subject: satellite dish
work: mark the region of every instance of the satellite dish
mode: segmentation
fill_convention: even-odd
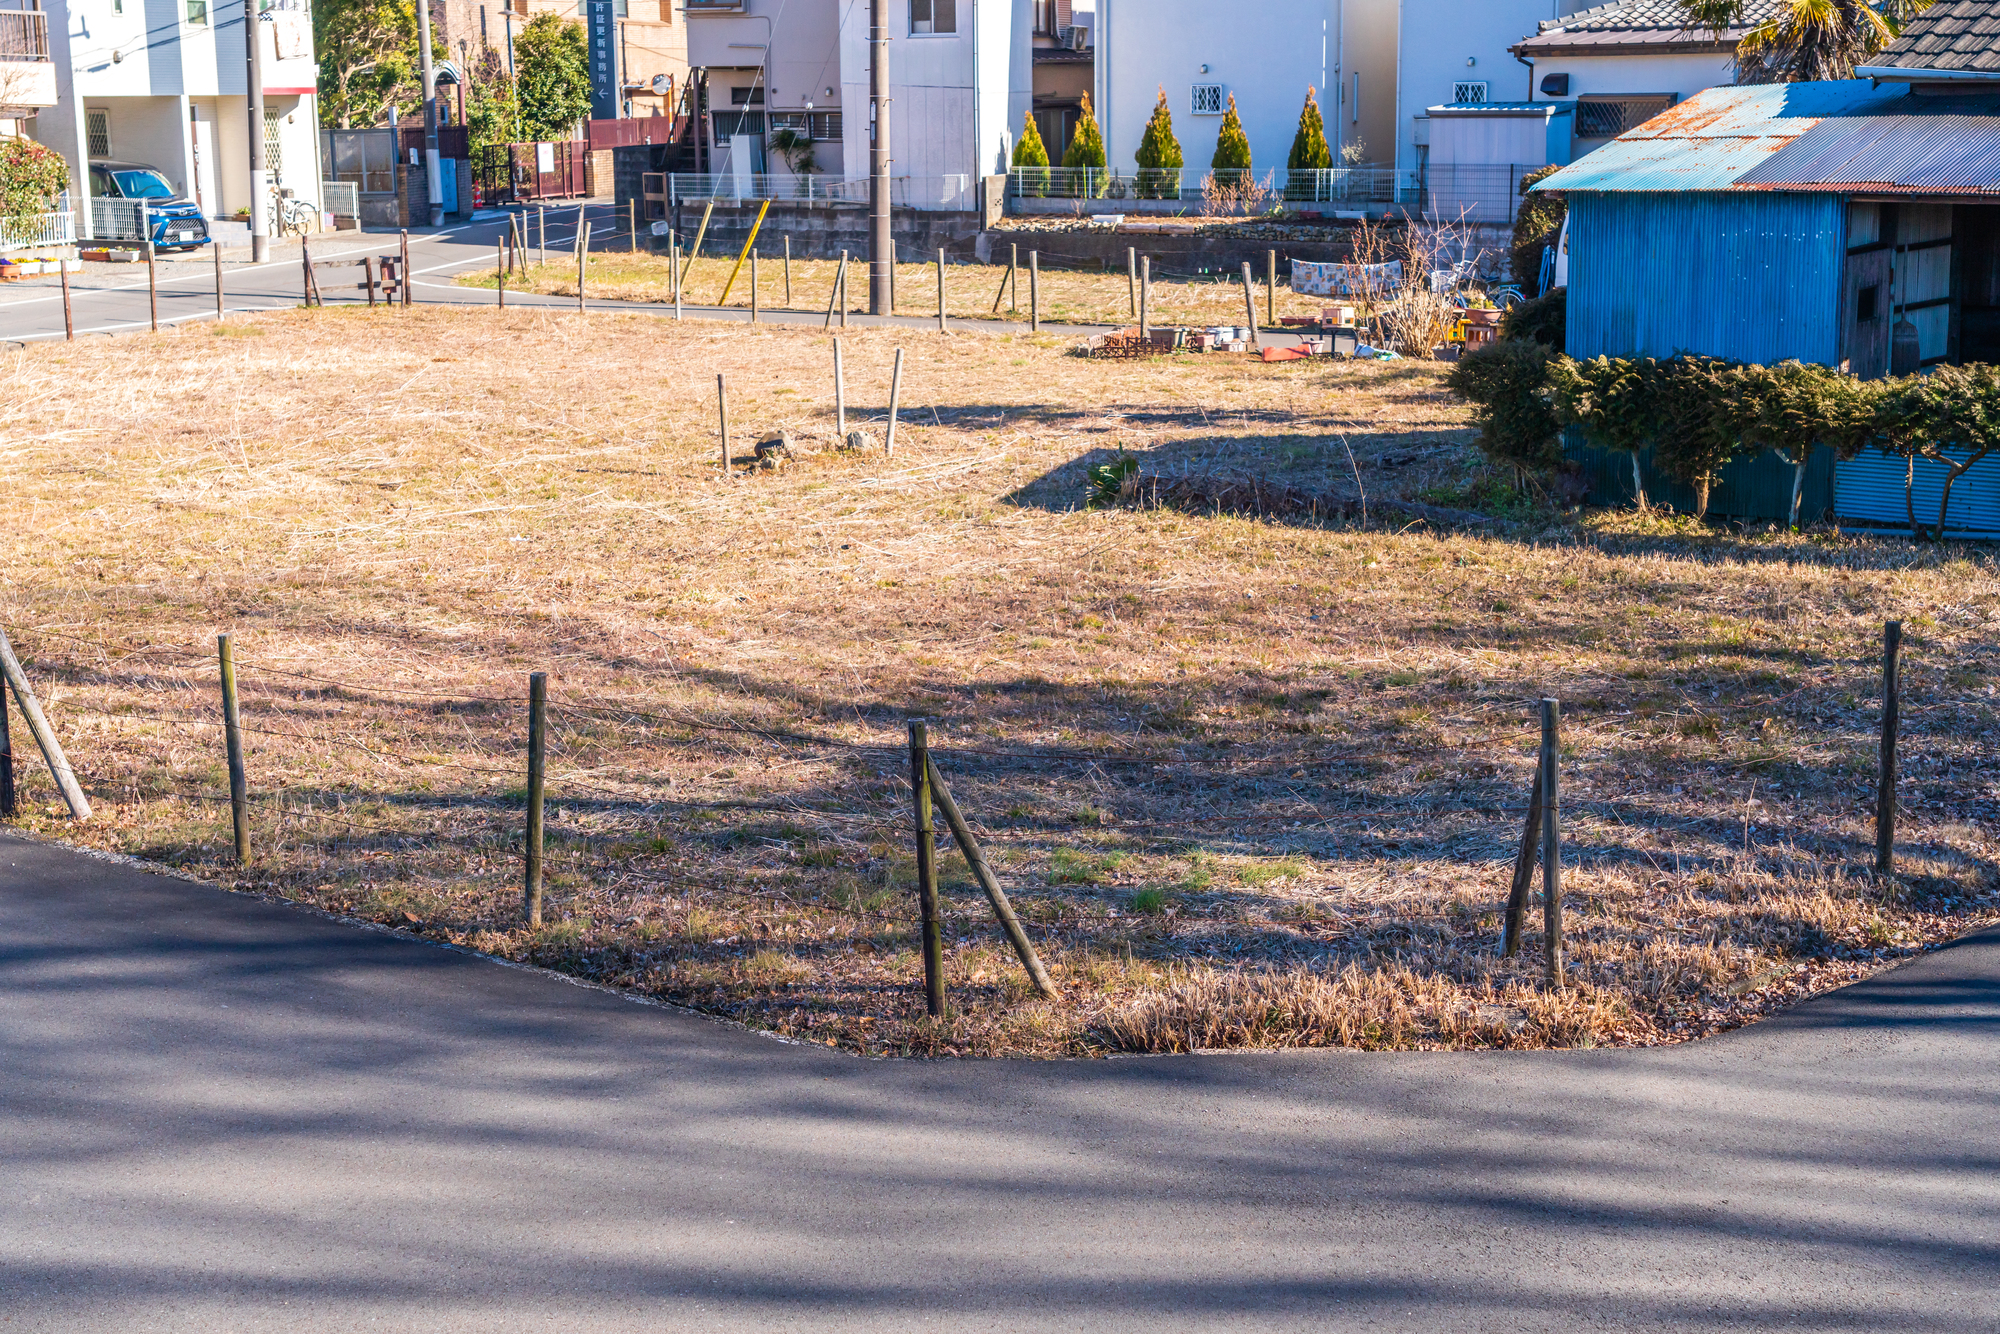
[[[652,77],[650,86],[653,93],[664,96],[672,89],[672,79],[670,75],[664,74],[657,74]]]

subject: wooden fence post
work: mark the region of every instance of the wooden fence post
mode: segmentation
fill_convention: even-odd
[[[750,253],[750,323],[755,324],[760,322],[759,268],[759,253],[753,246]]]
[[[1882,674],[1882,694],[1876,823],[1876,848],[1875,869],[1879,874],[1893,873],[1897,799],[1900,696],[1900,657],[1903,623],[1897,620],[1885,623]]]
[[[1277,276],[1277,257],[1275,249],[1267,249],[1267,324],[1274,329],[1278,326],[1275,311],[1275,296]]]
[[[4,681],[0,681],[0,817],[13,817],[17,812],[13,756],[7,706],[7,688]]]
[[[505,299],[508,255],[503,241],[496,238],[497,309],[504,309]]]
[[[71,292],[69,277],[68,261],[58,256],[58,261],[66,341],[74,341],[74,330]]]
[[[238,695],[231,636],[223,634],[218,636],[218,652],[236,863],[240,866],[248,866],[251,856],[247,799],[247,779],[244,759]]]
[[[158,297],[156,255],[153,243],[149,240],[146,244],[146,253],[149,294],[149,315],[151,332],[158,333]],[[308,259],[306,271],[308,291],[311,287],[311,276],[310,263]]]
[[[787,232],[784,237],[784,274],[785,308],[790,311],[793,302],[792,287],[792,270],[791,237]]]
[[[1018,243],[1010,243],[1010,255],[1007,279],[1009,308],[1010,315],[1018,312]]]
[[[904,349],[899,347],[895,351],[892,374],[891,395],[889,405],[888,420],[885,438],[885,454],[893,455],[896,425],[898,419],[899,401],[904,359]]]
[[[406,307],[413,305],[413,285],[409,252],[409,242],[407,228],[400,235],[399,304]]]
[[[580,315],[586,313],[585,294],[588,248],[591,228],[589,223],[580,223],[579,240],[577,255],[578,310]]]
[[[1057,993],[1000,885],[984,858],[983,851],[958,808],[939,770],[927,755],[928,773],[935,801],[976,878],[986,893],[1005,934],[1036,988],[1043,996],[1053,999]]]
[[[364,284],[366,290],[368,307],[372,309],[376,304],[376,273],[374,257],[369,256],[363,258]]]
[[[81,822],[90,818],[91,808],[62,750],[27,681],[23,670],[4,632],[0,630],[0,680],[13,691],[16,704],[36,741],[73,817]]]
[[[726,395],[726,375],[719,372],[717,376],[718,386],[718,404],[720,427],[721,468],[724,480],[729,480],[731,469],[729,420]]]
[[[1512,958],[1519,950],[1522,925],[1534,878],[1542,819],[1542,809],[1539,754],[1537,772],[1530,785],[1531,796],[1503,921],[1502,958]]]
[[[225,310],[223,267],[220,242],[211,238],[215,286],[215,309],[218,322],[222,320]]]
[[[673,266],[673,290],[675,318],[677,322],[683,320],[683,308],[681,274],[677,234],[670,237],[670,259]]]
[[[1150,255],[1140,260],[1141,269],[1138,296],[1138,326],[1142,342],[1150,337],[1150,326],[1149,304],[1150,296]]]
[[[837,336],[833,341],[835,394],[838,446],[845,447],[847,439],[845,413],[843,348],[841,339]]]
[[[636,199],[628,201],[628,227],[629,237],[628,252],[634,254],[638,254],[638,235],[636,219]]]
[[[1038,250],[1031,250],[1029,263],[1030,283],[1030,325],[1031,333],[1037,333],[1039,329],[1039,290],[1038,286],[1039,268],[1038,264],[1039,254]]]
[[[842,329],[848,327],[849,303],[846,285],[848,273],[848,252],[843,250],[837,278],[839,301],[839,324]],[[893,312],[893,266],[892,264],[891,307]]]
[[[1543,827],[1543,880],[1547,981],[1559,990],[1563,984],[1563,932],[1561,894],[1561,856],[1559,778],[1559,700],[1546,698],[1541,701],[1542,730],[1539,781]]]
[[[943,1015],[942,952],[935,865],[935,844],[926,725],[919,721],[911,721],[908,726],[917,846],[917,872],[927,1013],[934,1019]]]
[[[938,278],[938,298],[937,309],[938,333],[948,333],[946,301],[946,279],[945,274],[946,252],[944,248],[940,247],[937,260]]]
[[[1261,349],[1262,341],[1258,323],[1255,317],[1253,283],[1251,264],[1247,261],[1242,261],[1241,272],[1247,322],[1253,347]]]
[[[1135,247],[1128,247],[1128,300],[1130,317],[1137,319],[1139,311],[1138,282],[1138,268]]]
[[[527,779],[527,809],[525,839],[524,917],[530,927],[540,927],[542,918],[542,878],[545,779],[546,721],[546,673],[537,672],[530,675],[528,768]]]

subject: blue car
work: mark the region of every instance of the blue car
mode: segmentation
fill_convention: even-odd
[[[161,172],[142,164],[119,162],[95,162],[90,165],[90,197],[139,200],[145,201],[152,242],[156,250],[182,249],[200,246],[209,240],[208,224],[195,202],[179,196]]]

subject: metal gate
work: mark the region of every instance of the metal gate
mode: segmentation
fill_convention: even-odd
[[[587,193],[587,144],[583,141],[565,141],[490,145],[480,150],[475,169],[484,199],[490,203],[522,202],[539,199],[584,197]]]

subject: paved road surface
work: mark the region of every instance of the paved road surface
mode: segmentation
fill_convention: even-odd
[[[605,1330],[1856,1330],[1993,1330],[2000,1321],[2000,934],[1992,931],[1766,1024],[1705,1044],[1653,1051],[1464,1055],[1317,1053],[1029,1064],[871,1062],[777,1041],[489,961],[0,834],[0,1328],[56,1331]]]
[[[495,264],[495,243],[507,225],[497,217],[437,231],[412,231],[413,296],[420,302],[492,307],[498,297],[492,290],[457,286],[452,275]],[[89,264],[71,280],[72,320],[78,336],[146,330],[151,319],[145,266]],[[224,305],[228,313],[295,308],[301,300],[303,278],[297,245],[273,245],[273,259],[257,266],[240,257],[225,260]],[[0,340],[33,341],[65,337],[61,288],[56,278],[39,278],[0,287]],[[215,277],[211,254],[204,249],[192,258],[158,263],[160,318],[163,324],[216,318]],[[315,238],[312,249],[316,261],[396,252],[397,234],[343,232]],[[604,229],[623,225],[624,212],[607,202],[587,209],[594,230],[592,251],[625,250],[629,239],[621,235],[602,236]],[[365,302],[359,269],[323,271],[320,284],[327,301]],[[548,245],[552,251],[573,246],[575,210],[550,210]],[[535,296],[511,290],[506,297],[508,307],[537,305],[573,311],[575,297]],[[934,328],[935,316],[915,314],[884,321],[852,314],[855,325],[890,323],[915,328]],[[591,310],[638,310],[671,317],[671,305],[589,301]],[[824,320],[824,307],[818,312],[763,312],[768,321],[817,325]],[[747,321],[747,310],[724,311],[688,305],[690,317]],[[1027,326],[982,321],[965,323],[968,328],[1013,329]],[[1083,326],[1060,326],[1073,334],[1091,332]],[[855,291],[865,297],[865,279]]]

